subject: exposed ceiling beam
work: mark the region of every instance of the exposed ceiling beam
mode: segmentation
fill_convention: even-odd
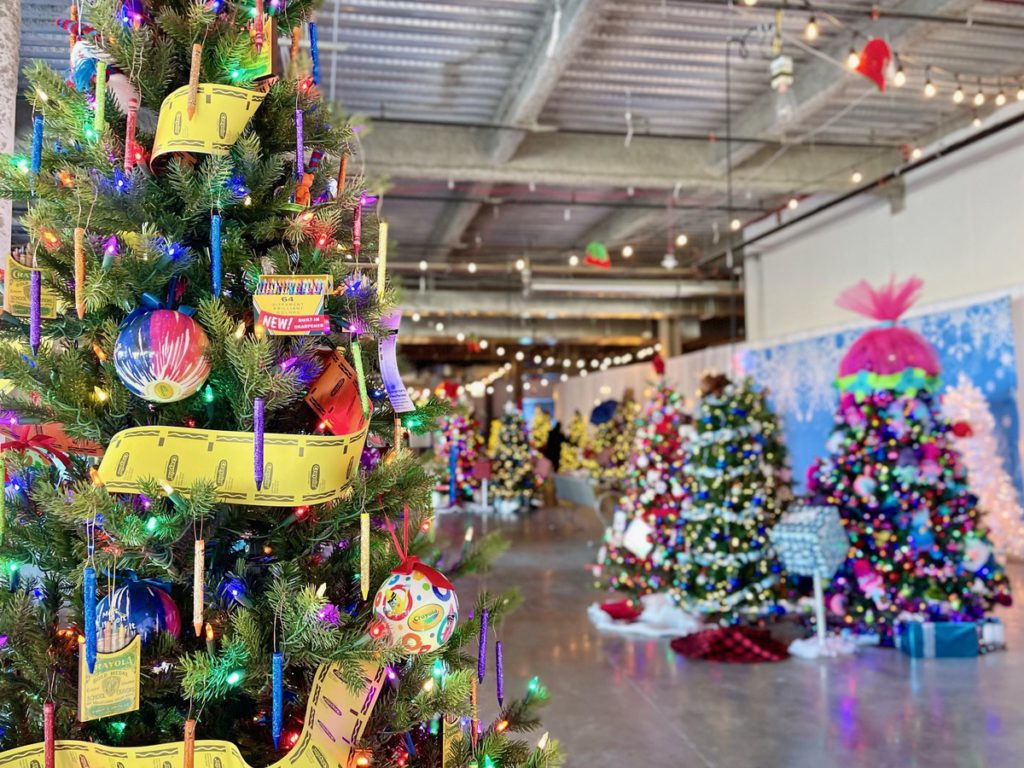
[[[796,71],[794,82],[790,88],[793,110],[784,123],[778,114],[776,93],[770,89],[732,119],[731,130],[733,134],[743,136],[759,136],[774,140],[790,126],[806,127],[808,118],[823,108],[845,87],[853,81],[872,88],[866,80],[837,63],[844,61],[853,40],[852,35],[836,35],[835,42],[821,51],[831,60],[814,57]],[[911,47],[929,33],[929,25],[913,18],[913,14],[962,14],[979,4],[981,0],[904,0],[888,10],[907,13],[909,17],[887,18],[850,25],[866,36],[885,38],[894,52]],[[733,166],[738,165],[753,156],[760,148],[754,143],[731,144],[721,139],[712,150],[710,167],[717,175],[726,173],[730,155]],[[718,137],[724,137],[728,130],[724,124],[719,128]]]
[[[655,316],[674,317],[707,317],[723,315],[730,311],[729,299],[709,297],[670,299],[642,297],[632,298],[620,298],[585,296],[554,296],[533,294],[525,297],[521,293],[501,292],[428,290],[424,291],[406,291],[400,304],[407,319],[415,312],[432,319],[466,315],[474,317],[500,316],[515,317],[624,319],[641,319]],[[731,286],[723,281],[712,284],[726,290]]]
[[[635,136],[627,149],[619,137],[551,135],[542,132],[527,134],[513,159],[497,165],[491,161],[490,147],[495,139],[493,129],[415,126],[406,124],[377,124],[361,141],[368,173],[398,179],[426,179],[442,181],[525,184],[532,182],[554,186],[657,189],[678,190],[682,193],[725,190],[725,179],[707,168],[707,149],[692,142],[667,142]],[[734,181],[737,194],[745,192],[789,194],[847,190],[850,168],[857,168],[867,177],[884,174],[900,163],[899,152],[886,148],[875,152],[851,148],[795,146],[767,168],[751,177]]]
[[[417,343],[434,343],[440,339],[450,339],[460,332],[468,338],[472,335],[488,340],[489,346],[499,343],[515,343],[525,338],[541,343],[580,343],[591,344],[640,345],[653,339],[655,327],[650,320],[608,320],[572,318],[519,320],[510,318],[449,318],[444,321],[444,328],[438,332],[432,323],[421,322],[403,329],[400,341],[402,346]]]
[[[589,242],[598,241],[609,245],[613,245],[625,243],[635,235],[645,230],[660,230],[664,227],[668,215],[664,209],[639,211],[623,209],[616,212],[587,232],[584,239]]]
[[[508,85],[494,115],[494,123],[529,128],[534,126],[554,88],[599,17],[600,0],[568,0],[558,19],[551,15],[558,28],[545,19],[529,50]],[[447,204],[435,223],[430,239],[430,243],[450,248],[457,245],[481,209],[483,203],[470,199],[465,201]],[[526,135],[524,131],[498,130],[493,132],[488,154],[491,165],[502,165],[513,156]],[[486,197],[490,192],[490,184],[475,184],[466,194],[467,198]]]

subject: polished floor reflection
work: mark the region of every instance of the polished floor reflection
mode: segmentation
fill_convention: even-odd
[[[691,768],[896,768],[1016,768],[1024,763],[1024,608],[1002,611],[1011,650],[973,659],[913,660],[894,650],[869,649],[849,659],[740,666],[685,661],[670,651],[667,640],[634,639],[597,632],[588,620],[585,608],[598,597],[585,565],[593,559],[599,531],[592,517],[567,518],[548,510],[522,521],[502,522],[445,516],[441,528],[455,536],[462,524],[504,529],[514,545],[481,585],[491,590],[518,585],[525,603],[498,632],[505,645],[506,691],[520,691],[535,674],[552,693],[553,703],[544,716],[544,727],[560,740],[572,768]],[[485,714],[496,711],[491,674],[480,696]],[[1013,568],[1019,600],[1024,600],[1024,570]],[[470,595],[477,584],[465,583]]]

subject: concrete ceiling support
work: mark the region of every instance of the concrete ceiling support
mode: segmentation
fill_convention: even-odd
[[[781,121],[776,105],[776,92],[769,90],[732,119],[732,134],[738,136],[754,136],[775,139],[785,132],[787,125],[806,126],[808,118],[825,107],[834,96],[856,79],[868,88],[867,80],[837,64],[845,59],[851,44],[851,35],[839,35],[833,45],[822,52],[833,61],[814,57],[798,69],[790,91],[795,108],[785,124]],[[909,48],[927,34],[928,25],[919,21],[903,19],[883,19],[876,22],[867,22],[856,26],[863,35],[884,38],[896,54],[903,48]],[[937,15],[961,15],[979,4],[981,0],[903,0],[888,11]],[[711,155],[710,169],[719,174],[726,173],[730,151],[728,144],[723,139],[715,145]],[[731,146],[731,158],[734,167],[749,159],[763,147],[755,143],[742,143]],[[726,136],[726,126],[722,125],[717,133],[720,138]]]
[[[402,300],[403,314],[407,319],[415,313],[434,319],[439,317],[443,320],[455,316],[533,318],[648,319],[652,317],[686,317],[705,318],[723,315],[729,311],[729,300],[725,298],[658,298],[654,297],[618,298],[597,295],[549,296],[534,294],[525,297],[520,293],[504,292],[436,290],[419,292],[407,291]],[[708,292],[728,289],[729,283],[704,281]]]
[[[529,129],[534,126],[554,88],[600,16],[600,0],[568,0],[559,20],[557,33],[553,25],[543,27],[535,37],[533,44],[509,84],[495,112],[494,119],[495,124],[523,126],[524,131],[506,130],[493,131],[485,147],[486,163],[498,167],[513,157]],[[450,249],[457,246],[483,206],[476,200],[448,203],[439,218],[430,237],[430,244]],[[477,183],[463,194],[468,198],[486,197],[491,191],[491,183]]]
[[[726,179],[708,169],[706,143],[635,136],[626,150],[621,137],[532,133],[525,137],[512,160],[495,165],[489,152],[498,130],[487,128],[401,124],[379,124],[362,140],[368,173],[399,179],[476,182],[492,184],[537,184],[578,188],[583,187],[626,188],[725,192]],[[899,164],[899,152],[890,148],[873,153],[859,148],[795,146],[753,179],[737,181],[737,190],[780,194],[848,191],[850,168],[856,167],[868,178],[885,174]]]

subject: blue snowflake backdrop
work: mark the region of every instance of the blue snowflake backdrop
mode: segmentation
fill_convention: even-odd
[[[1005,467],[1018,489],[1022,489],[1021,464],[1018,450],[1019,422],[1016,401],[1017,379],[1011,301],[1008,296],[998,299],[907,319],[905,325],[921,333],[936,349],[941,366],[942,386],[955,385],[961,372],[984,392],[996,422],[1000,453]],[[769,390],[769,399],[782,419],[797,485],[803,491],[806,471],[815,457],[824,452],[824,444],[833,426],[838,396],[833,384],[839,362],[851,344],[869,324],[859,328],[778,345],[744,349],[737,357],[741,373],[752,375],[759,384]]]

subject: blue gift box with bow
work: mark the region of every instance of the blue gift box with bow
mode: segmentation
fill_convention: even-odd
[[[977,656],[979,651],[978,636],[978,625],[974,622],[929,622],[912,620],[899,622],[897,629],[896,642],[901,651],[914,658],[960,658]]]

